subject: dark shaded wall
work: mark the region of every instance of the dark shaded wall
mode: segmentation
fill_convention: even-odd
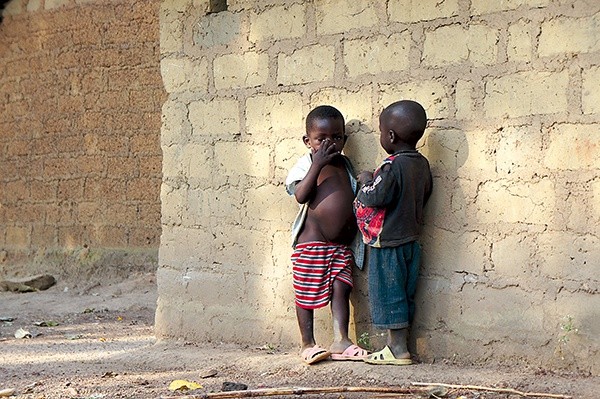
[[[159,67],[159,1],[87,1],[82,4],[71,1],[52,1],[14,0],[7,4],[0,30],[0,276],[40,272],[53,272],[62,277],[86,276],[118,277],[131,271],[155,270],[160,233],[160,190],[162,157],[160,146],[161,105],[164,99]]]

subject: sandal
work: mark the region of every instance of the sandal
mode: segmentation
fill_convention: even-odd
[[[363,360],[368,356],[369,352],[366,350],[356,345],[351,345],[345,349],[343,353],[339,354],[331,354],[332,360],[341,360],[358,361]]]
[[[378,365],[411,365],[413,361],[409,358],[396,358],[393,354],[388,346],[385,346],[381,351],[375,352],[368,356],[364,360],[366,363]]]
[[[306,348],[301,354],[302,359],[305,363],[310,365],[326,359],[330,357],[331,353],[327,350],[317,345],[316,345],[311,348]]]

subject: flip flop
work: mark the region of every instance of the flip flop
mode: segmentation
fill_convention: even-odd
[[[375,352],[368,356],[363,360],[367,363],[377,365],[411,365],[413,361],[409,358],[395,358],[393,354],[388,346],[385,346],[381,351]]]
[[[301,354],[302,359],[305,363],[310,365],[326,359],[330,357],[331,353],[325,349],[317,345],[316,345],[311,348],[306,348]]]
[[[345,349],[343,353],[339,354],[331,354],[332,360],[351,361],[360,361],[365,359],[369,353],[368,351],[356,345],[351,345]]]

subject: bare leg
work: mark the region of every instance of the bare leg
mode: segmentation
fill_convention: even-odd
[[[348,334],[350,311],[349,299],[352,288],[347,284],[336,279],[333,284],[333,289],[331,303],[331,307],[333,322],[334,340],[330,348],[331,353],[341,353],[353,343],[349,338]]]
[[[388,346],[394,355],[394,357],[398,359],[405,358],[407,359],[411,357],[407,347],[409,328],[404,328],[402,329],[392,329],[388,330],[388,341],[387,339]]]
[[[311,309],[304,309],[296,305],[296,312],[302,340],[302,345],[301,352],[307,348],[313,347],[316,343],[314,337],[314,311]]]

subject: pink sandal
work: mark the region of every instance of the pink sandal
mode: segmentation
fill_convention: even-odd
[[[351,345],[345,349],[343,353],[339,354],[331,354],[332,360],[353,361],[362,361],[368,356],[369,352],[366,350],[356,345]]]
[[[301,356],[305,363],[310,365],[326,359],[330,357],[331,353],[327,350],[317,345],[316,345],[311,348],[308,348],[301,352]]]

